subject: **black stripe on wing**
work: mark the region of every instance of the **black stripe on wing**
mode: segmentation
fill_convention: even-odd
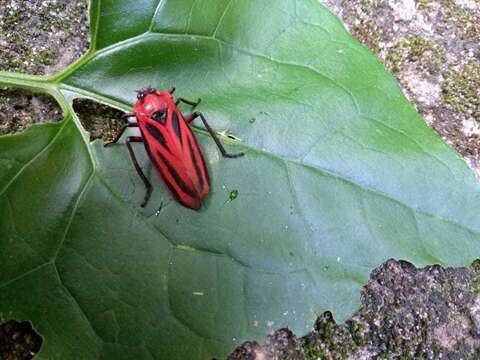
[[[155,112],[151,115],[151,119],[155,121],[160,124],[164,125],[166,120],[166,111],[165,109],[161,109]]]
[[[180,127],[178,115],[177,115],[176,111],[173,111],[172,116],[172,125],[175,133],[180,143],[182,143],[182,139]]]
[[[195,171],[199,180],[201,190],[204,186],[204,179],[198,163],[196,158],[196,154],[195,153],[190,139],[189,139],[188,143],[191,159],[194,165]]]
[[[168,171],[172,176],[175,182],[180,189],[186,194],[193,198],[196,198],[197,196],[194,191],[188,187],[181,177],[179,175],[176,170],[171,164],[163,155],[161,152],[157,151],[157,154],[165,165],[167,167]]]
[[[169,151],[169,149],[166,143],[165,137],[163,135],[160,130],[157,129],[154,125],[147,123],[146,126],[147,130],[150,134],[152,136],[168,151]]]

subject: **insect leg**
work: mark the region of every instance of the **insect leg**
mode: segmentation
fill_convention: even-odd
[[[243,156],[244,154],[243,152],[235,154],[230,154],[226,151],[215,132],[210,126],[204,116],[201,112],[195,112],[190,115],[185,119],[188,123],[195,119],[195,118],[200,117],[206,128],[212,137],[220,151],[223,157],[231,158],[235,158]]]
[[[121,118],[126,122],[128,122],[128,118],[132,117],[136,117],[136,114],[132,112],[133,113],[126,113],[122,114]]]
[[[177,99],[176,103],[177,107],[179,103],[182,102],[192,106],[195,107],[201,102],[201,101],[200,97],[196,102],[189,100],[180,97],[180,98]]]
[[[144,201],[142,202],[141,207],[145,207],[151,195],[152,190],[152,186],[151,184],[143,172],[137,161],[133,148],[131,144],[133,142],[142,142],[144,141],[142,137],[140,136],[129,136],[126,140],[126,144],[130,154],[132,161],[137,172],[140,177],[144,183],[144,184],[146,188],[146,192],[144,197]]]
[[[173,94],[175,91],[176,89],[177,88],[173,87],[167,91],[171,94]]]
[[[104,144],[104,147],[107,147],[118,142],[118,141],[121,137],[127,128],[132,127],[138,127],[138,124],[134,123],[129,123],[125,124],[115,138],[115,139],[110,142]]]
[[[189,114],[187,115],[185,114],[183,115],[184,119],[187,123],[188,124],[192,121],[197,117],[199,116],[195,116],[195,113],[191,113],[193,114]]]

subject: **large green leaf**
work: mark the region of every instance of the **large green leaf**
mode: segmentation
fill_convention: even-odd
[[[315,0],[127,0],[91,1],[92,48],[86,56],[60,74],[48,79],[0,73],[0,82],[47,92],[55,96],[67,114],[60,124],[33,126],[21,134],[0,137],[0,317],[31,320],[45,341],[39,358],[84,359],[204,359],[210,356],[222,356],[244,339],[261,338],[270,330],[287,325],[299,334],[311,328],[316,314],[330,308],[338,319],[344,318],[358,306],[358,291],[371,269],[389,257],[404,258],[420,265],[435,262],[460,266],[480,254],[480,188],[464,162],[425,125],[380,63],[348,34],[337,19]],[[123,145],[105,149],[98,140],[90,144],[70,104],[74,97],[87,97],[127,110],[134,100],[134,90],[145,83],[164,89],[176,85],[178,96],[203,99],[199,109],[204,112],[215,129],[233,134],[239,141],[221,137],[230,151],[245,151],[244,159],[224,159],[198,122],[196,132],[208,163],[213,190],[199,213],[180,206],[167,195],[140,146],[137,151],[156,188],[146,211],[139,208],[144,190]],[[229,199],[232,190],[238,190],[238,198]]]

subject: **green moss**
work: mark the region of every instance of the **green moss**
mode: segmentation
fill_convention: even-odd
[[[354,322],[352,328],[355,333],[358,333],[363,331],[363,325],[357,322]]]
[[[429,6],[432,2],[432,0],[418,0],[417,3],[417,9],[420,10],[424,10],[429,7]]]
[[[53,62],[54,54],[52,54],[52,52],[46,49],[41,51],[35,56],[35,60],[40,63],[44,65],[51,65]]]
[[[6,15],[3,21],[4,22],[4,26],[8,27],[12,27],[16,25],[19,19],[20,15],[20,11],[18,10],[10,9],[6,14]]]
[[[353,340],[357,346],[362,346],[364,337],[363,334],[364,330],[365,330],[363,325],[359,322],[355,321],[349,321],[348,324],[351,335]]]
[[[324,350],[319,347],[319,345],[313,342],[309,342],[304,345],[304,360],[311,360],[322,359],[327,358],[327,354]]]
[[[14,50],[17,56],[8,56],[2,52],[0,52],[0,55],[7,66],[7,68],[23,68],[27,66],[32,62],[32,53],[30,48],[24,44],[16,45]]]
[[[435,51],[435,47],[433,43],[419,36],[416,36],[412,37],[409,43],[410,47],[410,60],[416,61],[420,59],[427,51],[431,51],[432,53]]]
[[[361,0],[361,4],[364,6],[374,6],[378,5],[379,1],[383,1],[381,0]]]
[[[392,73],[398,73],[406,62],[415,62],[422,61],[430,70],[434,71],[438,70],[440,65],[444,58],[444,56],[438,45],[431,41],[419,36],[409,36],[398,41],[396,45],[389,49],[389,51],[385,59],[385,65],[389,68]]]
[[[328,312],[321,315],[317,320],[315,326],[316,336],[306,340],[304,347],[305,359],[330,359],[332,354],[335,355],[335,359],[347,359],[349,354],[353,354],[359,346],[352,340],[351,331],[345,327],[338,327],[333,319],[332,315]],[[307,355],[311,355],[311,357],[307,357]],[[319,344],[322,344],[321,348]]]
[[[478,42],[480,38],[480,18],[479,14],[468,9],[465,9],[460,7],[450,0],[443,0],[442,3],[445,7],[445,11],[443,15],[443,21],[447,22],[457,27],[461,32],[466,39],[474,42]]]
[[[39,29],[41,29],[43,31],[49,31],[51,28],[51,24],[48,22],[41,22],[39,25]]]
[[[477,294],[480,293],[480,274],[478,274],[474,279],[472,282],[472,284],[468,290],[473,294]]]
[[[470,266],[472,269],[473,270],[477,272],[480,272],[480,259],[475,259],[471,264]]]
[[[21,72],[30,65],[39,62],[43,64],[51,64],[51,57],[47,56],[47,52],[45,51],[35,54],[31,48],[31,44],[24,42],[17,42],[12,39],[14,41],[10,46],[11,53],[0,51],[0,56],[8,69],[16,69]],[[18,26],[26,20],[22,16],[22,11],[10,9],[6,14],[3,23],[3,29],[16,29],[16,38],[27,39],[31,36],[29,28],[24,26]]]
[[[57,4],[59,2],[34,2],[23,0],[17,0],[15,5],[6,5],[1,16],[0,27],[0,32],[4,37],[5,46],[0,47],[0,67],[12,71],[40,74],[50,70],[46,65],[52,65],[61,54],[62,49],[66,48],[68,43],[81,41],[82,49],[76,47],[72,49],[74,53],[80,55],[87,40],[78,40],[79,36],[83,38],[86,33],[82,15],[86,12],[87,1],[83,0],[79,2],[64,2]]]
[[[355,36],[360,42],[366,46],[376,54],[380,54],[381,50],[380,45],[381,39],[383,35],[383,30],[370,18],[365,21],[355,26],[352,30]]]
[[[443,73],[445,80],[442,87],[443,99],[444,102],[451,105],[456,112],[478,118],[480,117],[480,98],[479,94],[480,84],[480,64],[476,63],[466,64],[460,71],[448,70],[450,71]]]

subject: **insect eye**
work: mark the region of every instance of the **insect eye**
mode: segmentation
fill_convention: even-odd
[[[139,90],[137,93],[137,99],[143,102],[143,101],[148,94],[149,93],[145,91],[147,90]]]
[[[164,124],[166,119],[166,112],[164,109],[154,112],[151,116],[151,118],[157,122]]]
[[[146,95],[155,93],[156,91],[156,90],[149,86],[145,86],[147,87],[143,87],[138,90],[137,91],[137,99],[141,101],[142,101],[145,99]]]

